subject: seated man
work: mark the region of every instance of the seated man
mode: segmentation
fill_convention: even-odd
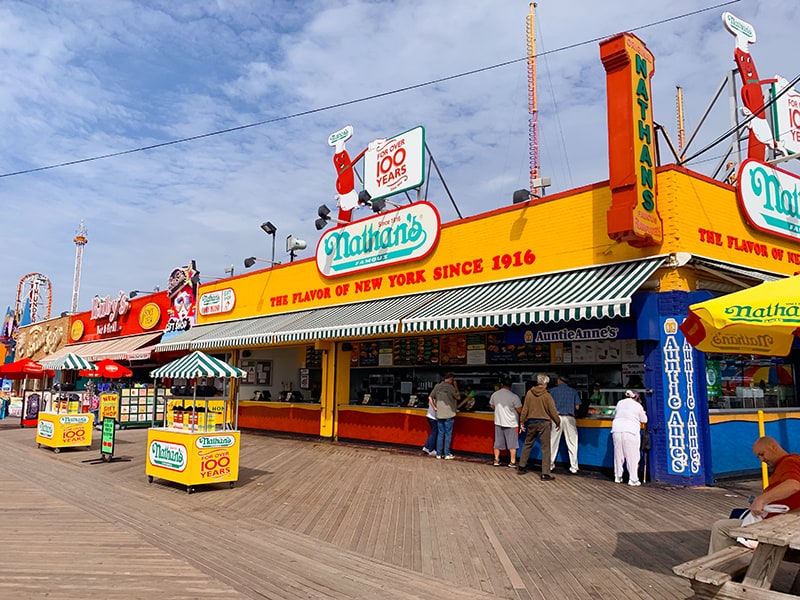
[[[755,497],[749,508],[752,514],[766,518],[773,515],[764,512],[765,505],[775,503],[788,506],[790,512],[800,512],[800,455],[787,453],[774,438],[764,436],[758,439],[754,444],[752,450],[755,455],[770,468],[772,472],[769,480],[769,484],[761,494]],[[723,519],[713,523],[708,552],[710,554],[737,544],[736,540],[728,534],[730,530],[742,525],[742,519]]]

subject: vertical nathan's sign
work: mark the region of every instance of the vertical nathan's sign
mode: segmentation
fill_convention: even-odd
[[[376,140],[370,143],[364,155],[365,188],[373,199],[379,199],[421,186],[424,181],[424,128],[420,126],[391,138]]]
[[[657,209],[655,134],[653,119],[651,81],[654,70],[654,58],[641,40],[629,33],[622,33],[602,42],[600,46],[601,59],[607,74],[607,101],[609,144],[609,180],[612,193],[612,204],[607,213],[607,231],[611,238],[638,247],[657,245],[661,243],[663,236],[661,219]]]

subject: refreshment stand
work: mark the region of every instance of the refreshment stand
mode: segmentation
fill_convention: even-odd
[[[184,409],[180,419],[168,418],[166,427],[151,427],[148,431],[148,447],[146,463],[146,473],[150,484],[156,477],[185,485],[188,493],[193,493],[196,485],[228,482],[231,488],[238,479],[240,444],[240,433],[235,427],[237,408],[235,402],[229,411],[229,400],[197,398],[197,378],[240,378],[246,375],[245,371],[198,351],[189,354],[150,372],[158,387],[158,378],[182,378],[193,381],[194,390],[191,409]],[[223,401],[221,416],[209,408],[209,403]]]
[[[0,366],[0,378],[12,380],[24,380],[19,390],[19,397],[12,397],[12,401],[19,402],[19,410],[15,405],[13,413],[9,411],[9,416],[20,416],[20,427],[31,427],[37,424],[39,410],[44,405],[41,401],[43,395],[35,389],[26,391],[28,379],[36,380],[54,376],[54,371],[45,369],[41,364],[29,358],[19,360]]]
[[[90,447],[92,442],[93,424],[94,416],[77,396],[78,400],[70,400],[66,394],[51,393],[46,404],[39,413],[38,418],[36,441],[39,447],[44,446],[52,448],[55,453],[59,453],[63,447]],[[94,370],[94,365],[82,357],[69,353],[52,363],[44,363],[43,367],[57,371],[65,371]]]

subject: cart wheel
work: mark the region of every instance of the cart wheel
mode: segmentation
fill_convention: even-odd
[[[152,484],[154,477],[152,475],[148,475],[147,478],[149,484]]]
[[[229,486],[231,489],[234,488],[235,482],[231,481],[230,483],[229,481]]]
[[[37,443],[37,447],[40,448],[42,447],[40,443]]]
[[[53,449],[54,453],[58,454],[59,453],[61,452],[61,448],[57,447]]]
[[[193,486],[187,486],[187,494],[191,494],[195,491],[195,487]]]

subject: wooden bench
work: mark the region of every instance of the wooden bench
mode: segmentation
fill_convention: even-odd
[[[796,577],[789,594],[771,590],[773,580],[782,562],[787,561],[798,562],[800,546],[800,514],[783,514],[745,527],[732,530],[731,536],[737,538],[741,537],[759,542],[754,550],[741,546],[733,546],[673,567],[673,573],[689,580],[697,598],[733,600],[747,598],[753,600],[782,599],[797,599],[800,592],[800,572]],[[741,582],[735,580],[744,575]]]

